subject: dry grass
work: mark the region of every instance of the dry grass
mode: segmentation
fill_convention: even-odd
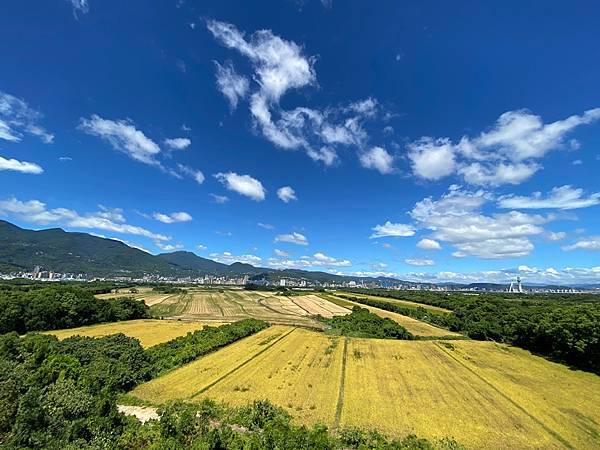
[[[163,320],[142,319],[128,321],[100,324],[82,327],[48,332],[48,333],[56,336],[61,340],[73,336],[80,336],[99,337],[119,333],[138,339],[143,347],[148,347],[171,340],[175,338],[200,329],[203,327],[202,323],[183,322],[170,320]]]
[[[348,338],[345,352],[344,339],[297,328],[272,327],[137,388],[132,394],[148,402],[159,403],[176,398],[194,401],[207,397],[235,404],[266,398],[287,409],[299,423],[324,423],[330,426],[358,426],[368,429],[377,429],[391,436],[401,437],[411,433],[432,439],[453,437],[468,448],[600,448],[600,377],[555,364],[519,349],[489,342],[463,341],[404,341]]]
[[[190,398],[195,394],[218,380],[233,369],[249,360],[261,351],[267,348],[292,329],[287,327],[274,326],[267,329],[210,354],[154,380],[139,386],[132,391],[132,395],[149,403],[158,404],[165,402],[171,399],[183,399]]]
[[[322,334],[300,329],[296,330],[239,369],[233,372],[221,381],[194,398],[196,400],[207,397],[222,400],[235,405],[245,404],[255,399],[266,398],[289,411],[298,423],[307,424],[321,423],[333,426],[341,379],[343,346],[343,338],[326,336]]]

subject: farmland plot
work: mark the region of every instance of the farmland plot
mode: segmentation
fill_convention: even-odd
[[[296,330],[250,361],[247,365],[235,371],[193,399],[198,400],[206,397],[220,399],[234,405],[246,404],[254,399],[266,398],[289,411],[299,423],[307,424],[322,423],[332,427],[334,422],[341,381],[343,349],[343,338],[333,337],[301,329]]]
[[[120,322],[108,323],[87,326],[69,329],[52,331],[47,333],[54,335],[61,340],[73,336],[80,336],[99,337],[113,334],[122,333],[128,336],[138,339],[143,347],[148,347],[171,340],[175,338],[203,328],[204,324],[196,322],[196,323],[167,320],[140,319]]]

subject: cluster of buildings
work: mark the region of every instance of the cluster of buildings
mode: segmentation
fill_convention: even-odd
[[[38,266],[37,266],[30,272],[19,272],[8,274],[9,275],[4,274],[0,275],[0,278],[5,279],[11,279],[18,278],[35,280],[40,281],[88,281],[87,277],[82,274],[66,273],[62,273],[45,270]]]

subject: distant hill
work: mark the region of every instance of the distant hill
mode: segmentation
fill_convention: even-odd
[[[152,274],[166,276],[243,275],[277,279],[283,277],[302,278],[311,281],[327,282],[349,280],[374,280],[374,278],[345,277],[324,272],[316,272],[301,270],[279,270],[258,267],[239,262],[228,265],[198,256],[192,252],[180,251],[155,255],[131,247],[119,241],[95,236],[86,233],[70,232],[57,228],[36,231],[23,229],[9,222],[0,220],[0,272],[21,271],[32,271],[35,266],[39,266],[46,270],[65,273],[86,274],[92,276],[140,276],[144,274]]]

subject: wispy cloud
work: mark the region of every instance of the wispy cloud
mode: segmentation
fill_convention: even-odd
[[[305,246],[308,245],[308,241],[306,237],[302,234],[295,232],[288,234],[280,234],[275,237],[275,242],[283,242],[292,243],[297,245],[301,245]]]
[[[565,210],[591,207],[600,204],[600,192],[591,194],[585,198],[584,194],[584,190],[580,188],[574,188],[569,185],[564,185],[559,187],[555,187],[544,197],[541,192],[534,192],[530,197],[522,196],[518,196],[513,194],[501,197],[498,202],[498,207],[506,209],[558,209]]]
[[[159,213],[157,212],[153,214],[153,218],[156,220],[166,224],[170,224],[180,222],[187,222],[192,221],[192,217],[189,213],[185,212],[174,212],[169,214]]]
[[[410,224],[394,223],[387,221],[382,225],[378,225],[372,228],[373,233],[370,237],[371,239],[375,238],[388,237],[409,237],[414,235],[415,233],[414,227]]]
[[[0,139],[13,142],[20,142],[23,138],[25,134],[36,136],[43,142],[48,144],[52,143],[54,139],[54,135],[46,131],[38,122],[44,117],[40,112],[30,107],[25,101],[14,96],[0,91]]]

